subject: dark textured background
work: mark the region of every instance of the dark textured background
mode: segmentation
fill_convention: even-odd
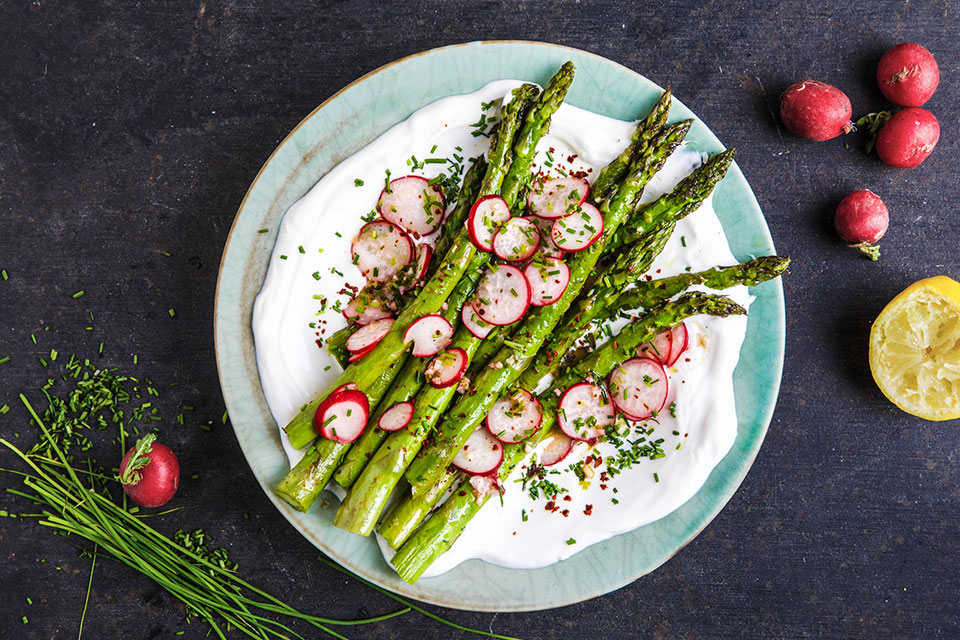
[[[672,87],[728,145],[739,147],[738,162],[756,191],[780,252],[795,259],[786,280],[787,354],[780,400],[765,445],[741,489],[703,534],[658,571],[610,595],[550,612],[494,615],[439,611],[462,623],[528,638],[829,638],[960,637],[960,424],[917,421],[887,404],[870,379],[865,355],[870,322],[893,295],[918,278],[941,273],[960,278],[957,120],[960,7],[952,2],[742,2],[398,3],[290,2],[103,3],[37,0],[3,3],[0,27],[0,265],[11,277],[0,283],[0,354],[14,359],[0,368],[0,401],[16,406],[0,419],[2,435],[31,431],[14,392],[34,392],[48,373],[37,362],[51,348],[90,356],[105,342],[104,362],[178,386],[164,392],[165,438],[180,455],[185,480],[175,504],[190,508],[165,518],[164,530],[202,526],[240,562],[244,575],[297,606],[337,617],[388,611],[391,601],[315,562],[318,552],[282,519],[256,485],[229,427],[219,426],[222,409],[212,342],[213,298],[221,249],[244,191],[277,143],[316,105],[353,79],[396,58],[440,45],[480,39],[529,39],[561,43],[598,53]],[[887,107],[874,82],[875,64],[886,47],[906,39],[921,42],[936,54],[944,80],[927,107],[941,119],[942,139],[930,160],[912,171],[890,169],[863,153],[862,138],[808,144],[783,132],[773,117],[780,91],[793,81],[810,76],[845,89],[859,114]],[[75,638],[90,567],[62,540],[28,523],[0,517],[0,629],[4,638]],[[84,638],[202,637],[201,626],[186,627],[179,605],[146,579],[108,561],[97,564]],[[855,188],[870,188],[886,199],[892,218],[880,263],[871,263],[842,245],[829,226],[834,205]],[[464,638],[414,614],[347,633],[353,638]],[[183,428],[172,422],[178,403],[198,406]],[[209,418],[218,425],[209,433],[197,426]],[[7,495],[0,508],[24,508]],[[28,336],[48,325],[36,347]]]

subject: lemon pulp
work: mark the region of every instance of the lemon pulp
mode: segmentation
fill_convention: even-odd
[[[904,411],[928,420],[943,420],[960,418],[960,284],[944,275],[917,281],[893,299],[881,312],[871,330],[869,352],[870,366],[874,379],[886,397]]]

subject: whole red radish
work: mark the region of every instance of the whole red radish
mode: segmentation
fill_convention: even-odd
[[[857,190],[846,196],[838,205],[835,215],[835,228],[842,239],[860,250],[873,260],[879,259],[879,248],[874,244],[881,239],[888,228],[889,218],[888,209],[881,198],[869,190]]]
[[[907,42],[899,44],[888,50],[880,60],[877,70],[877,81],[882,92],[892,102],[905,107],[918,107],[927,102],[936,90],[939,82],[939,68],[932,54],[921,45]]]
[[[884,124],[877,135],[876,146],[878,155],[882,161],[890,166],[898,168],[912,168],[920,164],[931,154],[939,139],[940,129],[937,119],[928,111],[922,108],[910,107],[898,111]]]
[[[843,133],[849,133],[852,129],[851,117],[852,109],[849,99],[842,91],[826,83],[810,80],[806,80],[794,84],[787,88],[781,97],[780,116],[787,129],[793,133],[808,140],[821,141],[831,139]]]
[[[153,433],[137,440],[136,445],[127,452],[121,462],[119,479],[126,494],[138,505],[151,508],[161,506],[174,497],[179,485],[179,465],[176,455],[167,446],[155,442],[156,437]]]

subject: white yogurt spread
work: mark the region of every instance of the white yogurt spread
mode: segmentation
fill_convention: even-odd
[[[481,104],[501,99],[521,82],[505,80],[488,84],[477,92],[445,98],[426,106],[335,167],[288,210],[282,222],[265,281],[254,307],[253,326],[259,371],[266,399],[278,425],[286,425],[304,404],[323,391],[341,370],[335,360],[316,344],[319,333],[327,337],[346,324],[334,303],[345,305],[350,296],[341,293],[345,280],[360,288],[364,280],[350,260],[350,242],[363,223],[360,217],[374,209],[388,169],[394,178],[410,173],[408,159],[463,157],[463,164],[486,151],[489,139],[471,134],[481,115]],[[552,482],[569,490],[554,501],[555,510],[547,510],[545,497],[533,501],[515,480],[523,475],[520,465],[506,483],[502,503],[494,495],[474,518],[458,541],[429,568],[425,576],[438,575],[473,557],[512,568],[537,568],[560,561],[595,543],[662,518],[692,498],[733,444],[737,428],[732,378],[746,330],[745,316],[718,318],[699,316],[687,320],[691,345],[669,372],[670,388],[667,404],[676,403],[676,419],[664,409],[647,440],[661,439],[665,457],[652,461],[645,458],[606,482],[601,481],[602,464],[585,489],[571,471],[547,476]],[[589,180],[625,147],[635,125],[563,104],[553,118],[549,134],[539,143],[537,162],[542,170],[550,162],[575,170],[593,169]],[[661,277],[736,263],[709,198],[699,209],[677,224],[675,233],[649,273]],[[703,161],[704,155],[680,148],[671,157],[643,192],[647,202],[666,192]],[[580,455],[615,455],[613,445],[601,443],[593,452],[583,445],[554,468],[563,470]],[[746,307],[753,299],[743,285],[722,292]],[[431,178],[450,170],[446,164],[427,164],[415,174]],[[292,465],[306,452],[293,450],[280,432]]]

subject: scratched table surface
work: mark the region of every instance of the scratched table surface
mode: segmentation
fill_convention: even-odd
[[[662,568],[611,594],[555,611],[495,615],[426,608],[462,624],[524,638],[960,638],[960,422],[930,423],[909,417],[886,402],[869,377],[867,343],[871,321],[894,294],[921,277],[944,273],[960,280],[957,117],[960,58],[956,2],[729,2],[589,3],[289,2],[101,3],[40,0],[4,4],[0,16],[0,269],[0,358],[0,403],[12,406],[0,419],[0,434],[26,444],[35,437],[16,393],[38,399],[50,350],[87,357],[160,384],[163,438],[180,454],[184,481],[174,504],[184,509],[155,522],[165,531],[202,528],[238,562],[245,577],[301,609],[346,618],[393,611],[394,602],[316,561],[319,553],[282,518],[258,487],[222,414],[212,335],[213,299],[221,251],[238,205],[261,165],[288,131],[325,98],[361,75],[397,58],[436,46],[483,39],[527,39],[566,44],[605,56],[674,89],[737,155],[763,209],[779,251],[794,258],[785,286],[788,345],[781,393],[766,442],[742,487],[707,529]],[[917,40],[935,53],[944,79],[927,107],[941,120],[942,138],[932,156],[916,170],[892,170],[865,153],[862,133],[823,143],[806,143],[786,133],[774,116],[782,89],[808,76],[843,88],[859,114],[890,108],[874,82],[875,64],[887,46]],[[23,519],[0,518],[0,629],[4,638],[77,638],[91,566],[67,541]],[[182,606],[153,583],[119,564],[102,559],[95,568],[83,629],[83,638],[203,638],[207,628],[186,622]],[[841,196],[862,187],[882,195],[892,214],[877,264],[845,247],[832,230],[832,213]],[[467,638],[415,613],[345,632],[351,638]],[[30,510],[13,496],[1,496],[0,510]]]

